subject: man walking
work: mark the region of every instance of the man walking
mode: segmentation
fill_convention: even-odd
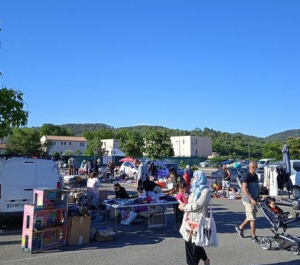
[[[143,185],[142,184],[144,180],[145,182],[147,175],[147,168],[145,164],[141,162],[137,159],[134,159],[133,164],[138,167],[137,182],[136,184],[137,190],[140,193],[142,193],[143,189]]]
[[[245,226],[249,223],[250,223],[251,233],[251,242],[255,243],[259,243],[259,241],[257,237],[256,238],[255,227],[257,208],[256,204],[258,197],[259,199],[259,188],[258,177],[256,173],[257,166],[256,162],[251,162],[249,165],[249,172],[248,172],[243,176],[241,181],[242,183],[242,194],[243,192],[242,201],[245,208],[246,215],[246,219],[244,221],[241,225],[235,227],[236,230],[241,237],[244,238],[244,236],[243,231]]]

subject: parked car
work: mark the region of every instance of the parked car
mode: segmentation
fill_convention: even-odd
[[[161,178],[164,179],[168,178],[169,174],[169,171],[165,164],[163,162],[159,161],[147,161],[147,165],[149,169],[149,167],[150,163],[153,162],[157,169],[157,179]]]
[[[205,160],[207,161],[203,161],[199,163],[199,166],[203,168],[205,167],[209,167],[211,165],[211,161]]]
[[[171,167],[172,168],[175,168],[178,174],[182,176],[183,176],[183,175],[185,171],[184,169],[180,167],[177,163],[165,162],[164,163],[168,169],[169,171]]]
[[[268,159],[260,159],[257,163],[257,165],[258,169],[262,169],[266,166],[271,164],[272,163],[276,161],[277,160],[270,158],[266,158]]]
[[[121,166],[120,167],[119,171],[121,176],[125,174],[128,177],[132,178],[136,178],[138,173],[138,167],[137,167],[132,163],[134,162],[123,162]]]
[[[228,168],[231,174],[231,182],[235,182],[236,184],[236,180],[237,176],[243,177],[241,176],[248,171],[244,170],[246,169],[234,168]],[[222,181],[222,175],[223,169],[220,169],[211,173],[211,177],[220,181]]]
[[[237,178],[241,179],[244,174],[247,173],[248,169],[244,168],[228,168],[231,174],[231,179],[230,181],[233,186],[239,186],[239,181],[237,181]],[[264,182],[264,174],[262,173],[257,173],[259,181],[259,185],[260,193],[263,194],[267,194],[267,191],[265,187],[263,186]],[[222,181],[222,169],[220,169],[211,173],[211,177],[220,181]]]

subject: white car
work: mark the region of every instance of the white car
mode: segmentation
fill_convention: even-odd
[[[119,171],[121,176],[125,174],[127,176],[131,178],[136,178],[138,173],[138,168],[131,162],[123,162],[123,163],[120,168]]]
[[[200,167],[204,168],[205,167],[209,167],[210,165],[210,161],[202,161],[204,162],[200,162],[199,165]]]

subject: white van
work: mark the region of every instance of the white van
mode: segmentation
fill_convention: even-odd
[[[0,224],[2,219],[9,219],[23,215],[24,204],[29,204],[33,202],[33,189],[38,188],[50,188],[54,189],[61,188],[62,179],[59,173],[58,165],[54,161],[42,159],[24,158],[11,158],[7,160],[0,159]]]

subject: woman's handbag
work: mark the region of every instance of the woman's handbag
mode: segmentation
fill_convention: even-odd
[[[195,242],[195,245],[205,247],[217,247],[218,245],[217,232],[215,223],[212,212],[212,208],[211,199],[210,201],[210,206],[209,217],[205,216],[206,211],[203,211],[200,215],[198,230]]]

